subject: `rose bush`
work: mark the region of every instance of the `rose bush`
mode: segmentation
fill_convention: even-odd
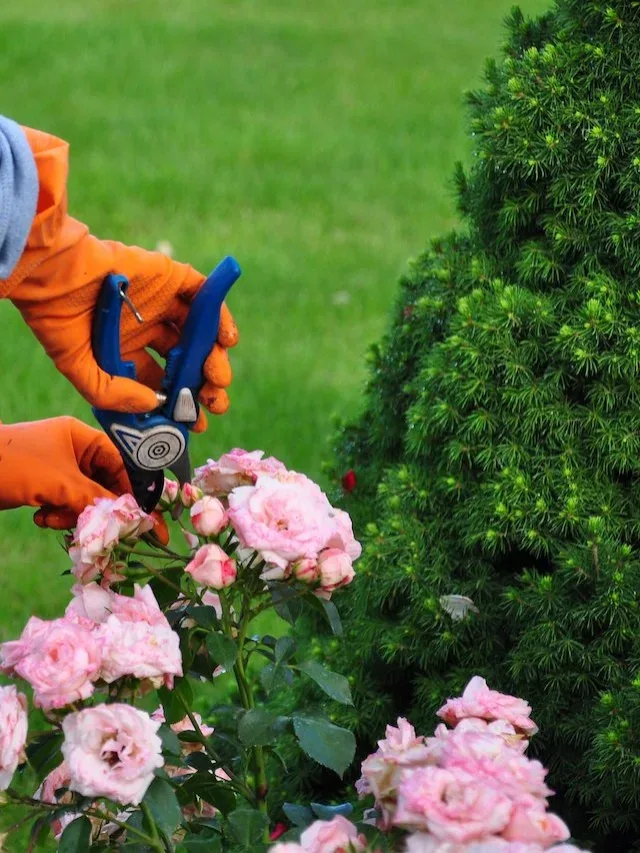
[[[481,678],[473,678],[461,697],[447,700],[439,713],[443,721],[431,737],[419,736],[406,719],[388,727],[376,753],[364,760],[357,792],[363,801],[330,806],[279,803],[270,796],[270,779],[283,771],[278,744],[292,738],[305,753],[341,777],[356,754],[354,736],[320,713],[275,713],[271,699],[299,678],[309,679],[332,700],[351,704],[348,679],[303,656],[295,641],[296,619],[304,606],[320,611],[336,636],[342,632],[333,597],[355,578],[353,564],[361,552],[348,515],[334,508],[317,484],[273,458],[236,449],[196,470],[192,483],[166,482],[159,507],[177,517],[170,545],[152,535],[153,522],[128,496],[87,506],[67,544],[75,584],[63,617],[47,621],[32,616],[19,639],[0,645],[0,671],[29,685],[48,726],[27,739],[27,702],[14,686],[0,688],[0,786],[7,800],[24,808],[33,821],[32,840],[49,830],[66,852],[127,849],[135,853],[265,851],[276,853],[462,853],[571,851],[568,828],[549,810],[545,768],[525,756],[529,736],[537,732],[527,702],[492,691]],[[262,614],[272,609],[292,627],[278,638],[260,632]],[[208,707],[199,685],[226,683],[224,703]],[[39,788],[25,791],[24,760],[39,777]]]

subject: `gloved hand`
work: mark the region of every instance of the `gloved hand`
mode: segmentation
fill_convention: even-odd
[[[10,298],[56,365],[89,403],[100,408],[137,413],[150,411],[158,407],[154,390],[159,387],[163,370],[145,349],[150,347],[162,356],[176,343],[190,303],[206,278],[189,266],[174,262],[164,255],[110,241],[102,241],[89,234],[87,227],[67,215],[67,195],[68,145],[53,136],[24,128],[35,158],[40,183],[37,209],[23,256],[9,279],[0,282],[0,296]],[[91,333],[94,310],[103,280],[108,273],[121,273],[131,281],[128,295],[145,321],[140,325],[127,307],[123,306],[121,329],[122,358],[136,362],[139,383],[120,377],[112,377],[99,368],[92,354]],[[229,402],[226,390],[232,377],[226,349],[238,343],[237,329],[228,309],[223,304],[217,342],[205,364],[206,383],[200,393],[200,402],[212,413],[221,414],[227,410]],[[206,422],[203,417],[196,428],[203,429]]]
[[[128,478],[118,451],[105,434],[71,417],[60,417],[46,420],[8,425],[0,424],[0,510],[26,506],[40,507],[34,518],[39,526],[66,529],[73,526],[80,512],[96,498],[107,497],[112,498],[130,490]]]
[[[40,507],[33,518],[38,526],[62,530],[72,528],[83,509],[97,498],[113,498],[130,490],[130,484],[119,453],[105,434],[72,417],[60,417],[46,420],[8,425],[0,424],[0,509],[9,509],[24,506]],[[166,542],[168,538],[166,526],[162,520],[156,525],[155,532],[161,541]]]

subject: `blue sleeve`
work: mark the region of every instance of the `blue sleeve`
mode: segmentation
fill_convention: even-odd
[[[0,115],[0,280],[8,279],[16,266],[24,250],[36,210],[39,184],[36,164],[25,134],[17,123]]]

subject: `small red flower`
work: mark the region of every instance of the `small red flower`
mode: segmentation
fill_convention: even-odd
[[[285,833],[288,829],[287,825],[282,822],[278,822],[269,836],[269,841],[275,841]]]
[[[352,492],[355,488],[357,483],[356,472],[352,469],[348,470],[342,478],[342,485],[345,491],[348,493]]]

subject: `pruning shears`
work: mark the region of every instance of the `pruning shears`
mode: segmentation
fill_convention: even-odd
[[[93,408],[94,416],[120,452],[131,483],[133,494],[142,509],[149,513],[158,505],[164,486],[164,469],[170,470],[182,485],[191,479],[191,464],[189,454],[189,432],[195,424],[199,413],[198,394],[204,383],[203,365],[217,338],[222,304],[228,292],[241,273],[240,267],[233,257],[229,256],[222,260],[204,283],[193,300],[178,342],[167,354],[164,377],[159,396],[160,406],[151,413],[133,414]],[[99,366],[113,376],[137,379],[134,362],[122,361],[120,345],[120,322],[123,301],[127,303],[141,320],[127,294],[129,282],[124,275],[110,274],[104,280],[95,312],[92,339],[94,355]]]

